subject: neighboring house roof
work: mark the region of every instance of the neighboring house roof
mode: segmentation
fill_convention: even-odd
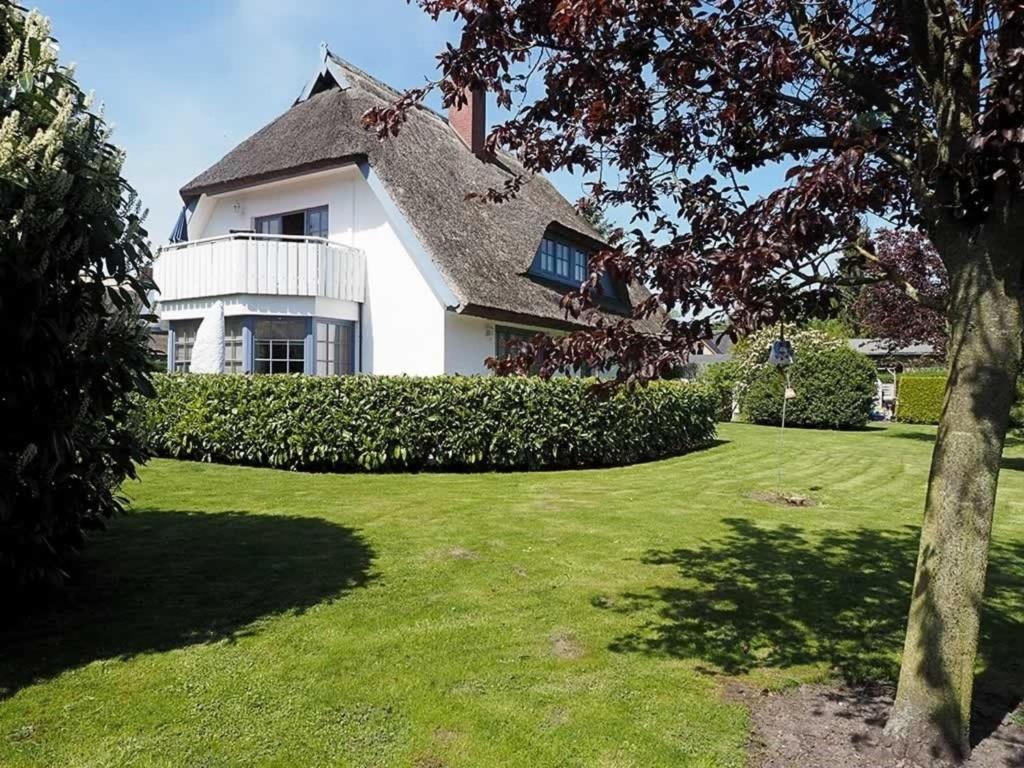
[[[700,354],[693,354],[689,356],[687,361],[692,364],[700,366],[712,365],[718,363],[727,362],[733,359],[730,354],[714,353],[704,353]]]
[[[545,177],[532,175],[515,198],[500,204],[466,199],[467,194],[501,188],[523,167],[505,153],[485,161],[474,155],[445,118],[423,106],[410,110],[398,136],[382,141],[362,126],[361,116],[370,108],[394,103],[400,93],[325,50],[324,65],[292,108],[242,143],[180,190],[184,199],[231,190],[275,179],[356,162],[370,164],[459,302],[459,311],[486,316],[526,320],[533,318],[565,322],[565,313],[559,303],[566,289],[527,274],[545,232],[552,226],[594,248],[601,246],[601,237]],[[636,285],[630,292],[630,304],[647,297],[646,290]]]
[[[887,339],[853,338],[848,341],[851,348],[869,357],[927,357],[935,355],[935,348],[929,344],[917,344],[891,350]]]

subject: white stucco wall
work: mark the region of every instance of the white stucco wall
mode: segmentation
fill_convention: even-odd
[[[445,361],[444,372],[450,374],[472,375],[490,373],[484,364],[485,359],[496,355],[496,325],[520,329],[533,333],[542,332],[557,336],[564,332],[538,326],[526,325],[505,322],[497,323],[491,320],[448,312],[445,317]]]
[[[444,372],[450,374],[472,375],[486,373],[485,358],[495,355],[495,323],[485,319],[461,315],[449,311],[445,318]]]
[[[400,240],[395,226],[357,167],[346,167],[201,199],[190,221],[190,239],[228,234],[232,229],[243,230],[254,228],[254,218],[324,205],[328,205],[329,239],[361,249],[367,255],[367,292],[362,308],[362,365],[365,372],[385,374],[436,375],[445,371],[445,308]]]

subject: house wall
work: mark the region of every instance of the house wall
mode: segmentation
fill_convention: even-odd
[[[448,312],[445,319],[444,372],[450,374],[472,375],[490,373],[484,364],[485,359],[496,355],[496,325],[519,328],[533,332],[545,332],[555,336],[562,335],[563,331],[548,329],[542,327],[502,322]]]
[[[445,371],[445,308],[403,244],[394,223],[357,167],[348,167],[254,187],[201,200],[190,222],[190,239],[228,234],[232,230],[252,229],[256,217],[328,205],[329,239],[361,249],[367,255],[367,288],[360,319],[362,371],[378,374],[436,375]]]
[[[468,375],[486,373],[485,358],[495,355],[495,322],[484,319],[448,312],[445,317],[444,373]]]

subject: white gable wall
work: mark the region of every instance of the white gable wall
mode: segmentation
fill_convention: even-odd
[[[361,358],[363,371],[378,374],[436,375],[445,372],[445,308],[400,239],[379,200],[356,167],[346,167],[202,199],[192,219],[203,231],[190,227],[189,236],[194,239],[228,234],[232,229],[245,230],[252,228],[256,217],[327,205],[331,239],[363,250],[367,256],[367,296],[362,308]]]

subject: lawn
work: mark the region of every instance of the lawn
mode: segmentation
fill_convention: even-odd
[[[778,432],[748,425],[723,425],[715,447],[676,459],[613,470],[526,474],[376,476],[303,474],[154,460],[128,490],[135,510],[91,544],[73,603],[19,622],[0,637],[0,766],[295,766],[743,766],[748,713],[725,692],[733,680],[774,688],[805,681],[893,677],[900,647],[933,431],[914,427],[874,428],[857,433],[787,432],[783,487],[817,500],[812,508],[786,508],[749,497],[778,483]],[[1024,679],[1020,651],[1024,617],[1024,445],[1014,444],[1004,458],[979,679],[982,698],[1019,695]]]

